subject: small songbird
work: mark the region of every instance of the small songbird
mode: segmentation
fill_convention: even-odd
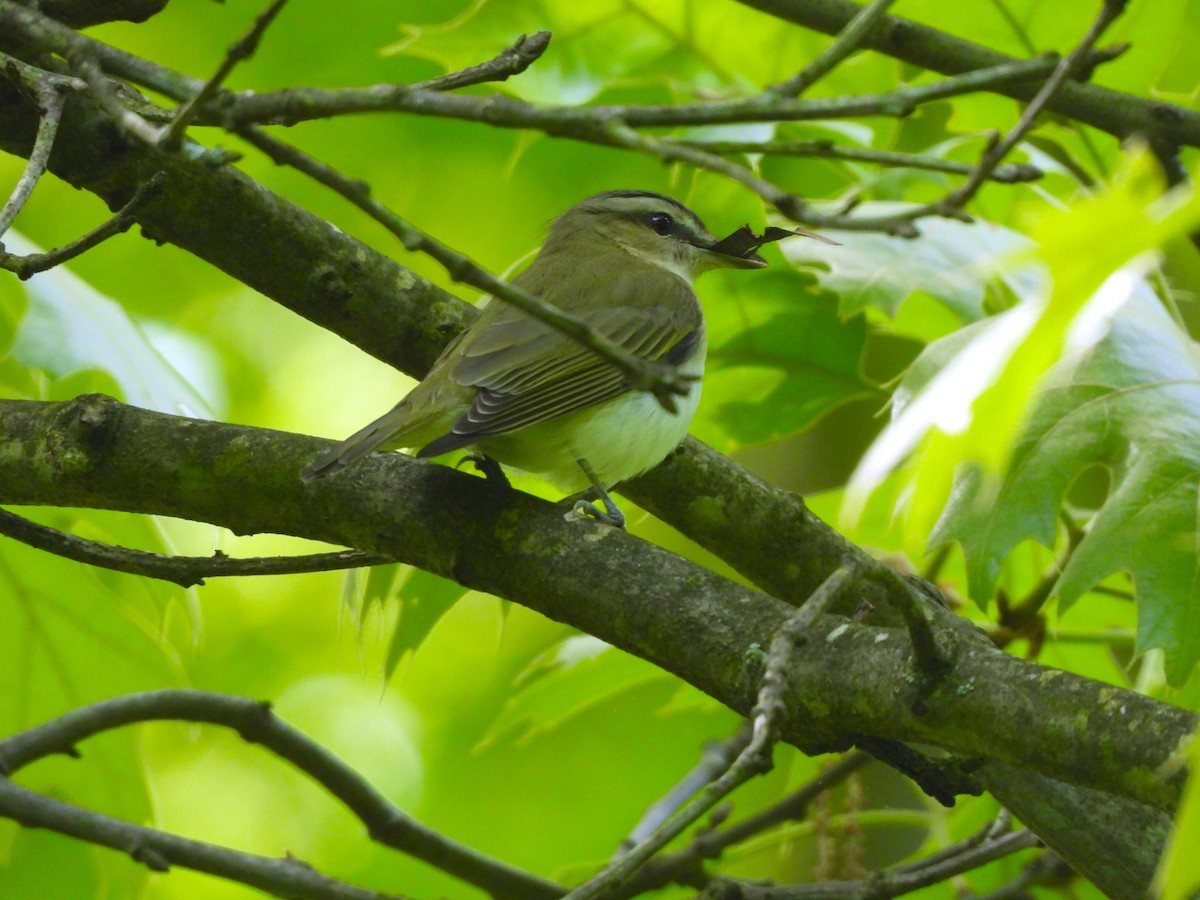
[[[571,338],[508,303],[492,298],[477,320],[448,345],[425,378],[392,410],[321,455],[300,474],[305,482],[336,472],[378,448],[417,448],[416,457],[431,457],[468,447],[491,459],[544,477],[570,493],[591,486],[605,510],[581,500],[577,505],[601,521],[623,527],[624,517],[606,492],[609,487],[647,471],[666,457],[685,437],[698,405],[707,350],[702,307],[691,285],[696,276],[715,267],[760,268],[767,264],[754,250],[768,238],[755,239],[747,228],[719,242],[688,207],[669,197],[637,189],[600,193],[573,206],[555,220],[536,259],[512,283],[578,318],[637,357],[675,366],[693,380],[672,414],[650,393],[632,390],[623,373]]]

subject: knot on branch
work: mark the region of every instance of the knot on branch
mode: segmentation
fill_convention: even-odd
[[[90,470],[112,443],[122,405],[112,397],[98,393],[84,395],[63,404],[56,416],[56,426],[48,436],[48,450],[56,467],[66,471],[77,472]]]
[[[170,866],[168,859],[157,849],[140,843],[130,849],[129,854],[133,860],[144,865],[152,871],[163,873],[169,872]]]
[[[273,715],[271,701],[260,701],[258,702],[248,702],[242,711],[236,730],[240,737],[248,743],[262,743],[262,736],[270,726]]]

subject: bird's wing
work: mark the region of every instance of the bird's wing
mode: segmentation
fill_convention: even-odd
[[[433,456],[472,444],[489,436],[507,433],[603,402],[630,389],[624,374],[564,334],[510,306],[490,311],[493,320],[457,347],[454,361],[447,360],[454,380],[460,385],[477,389],[476,398],[448,432],[422,449],[418,456]],[[690,286],[674,276],[660,279],[657,301],[652,305],[613,305],[589,311],[574,310],[591,328],[640,358],[679,364],[691,356],[703,333],[702,312]],[[556,304],[568,309],[575,304]],[[550,303],[556,298],[543,295]]]

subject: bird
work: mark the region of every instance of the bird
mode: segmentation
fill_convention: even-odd
[[[699,404],[707,344],[703,311],[692,282],[698,275],[716,268],[758,269],[767,263],[755,250],[764,242],[797,232],[772,228],[761,238],[745,227],[719,242],[690,208],[669,196],[645,190],[610,190],[576,203],[555,219],[535,260],[512,280],[513,285],[578,318],[637,358],[676,367],[689,380],[672,413],[651,393],[634,389],[624,373],[563,332],[503,301],[492,297],[478,318],[445,348],[426,376],[390,411],[323,453],[300,473],[304,483],[333,474],[380,448],[415,449],[417,458],[428,458],[467,448],[499,471],[492,461],[543,477],[569,493],[587,490],[604,508],[584,499],[574,506],[600,522],[623,528],[626,519],[607,491],[615,485],[650,470],[675,449],[686,435]]]

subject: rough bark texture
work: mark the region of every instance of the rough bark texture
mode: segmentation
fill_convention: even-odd
[[[746,588],[626,533],[569,516],[563,508],[445,467],[394,454],[373,458],[333,479],[302,485],[297,473],[323,443],[304,436],[162,415],[92,395],[67,403],[0,401],[0,503],[82,506],[161,514],[221,524],[239,533],[280,532],[371,549],[521,603],[656,663],[744,714],[753,707],[764,646],[793,609],[777,599]],[[1009,762],[1066,782],[1103,790],[1162,810],[1177,802],[1183,773],[1162,776],[1163,766],[1196,725],[1197,716],[1140,695],[1015,658],[996,649],[966,622],[929,602],[935,637],[953,666],[933,682],[923,675],[905,630],[853,623],[841,616],[823,616],[793,670],[786,738],[810,753],[845,747],[860,734],[933,743],[957,753]],[[854,597],[901,606],[912,599],[864,581]]]

